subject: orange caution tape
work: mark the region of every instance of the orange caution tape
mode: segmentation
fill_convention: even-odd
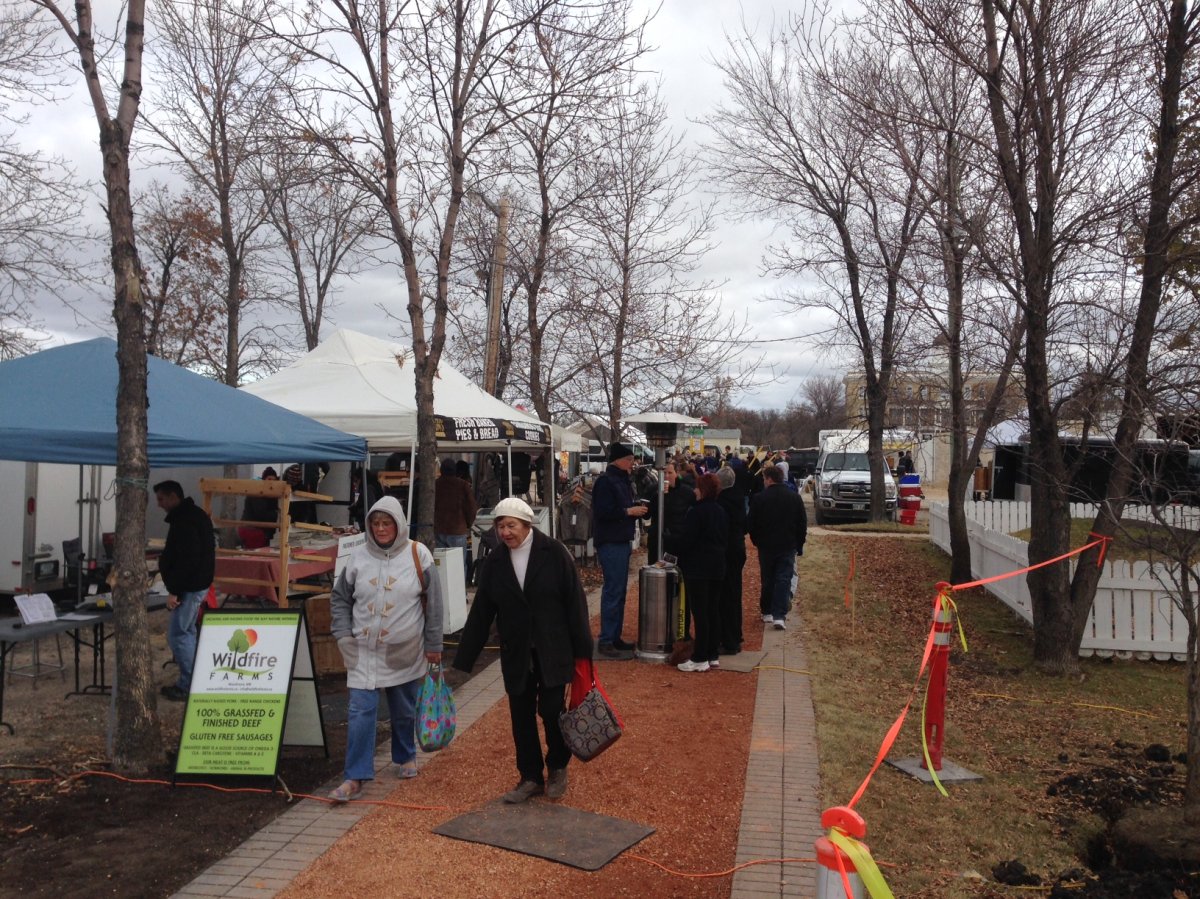
[[[1107,551],[1109,545],[1112,541],[1112,536],[1098,534],[1094,532],[1089,532],[1088,536],[1100,541],[1101,545],[1097,561],[1097,568],[1100,568],[1103,564]]]
[[[1104,544],[1106,540],[1110,540],[1112,538],[1100,538],[1081,547],[1051,559],[1023,568],[988,578],[960,584],[952,585],[950,589],[955,591],[967,589],[996,582],[1026,573],[1058,562],[1079,554],[1095,546]],[[1104,556],[1101,552],[1101,561]]]
[[[1104,546],[1106,538],[1100,538],[1079,548],[1049,560],[1011,572],[971,582],[954,585],[940,581],[934,607],[934,618],[927,636],[919,668],[908,700],[898,716],[886,733],[875,760],[870,770],[847,805],[852,809],[865,792],[874,775],[893,746],[912,704],[932,654],[935,638],[937,619],[944,599],[948,601],[948,591],[962,590],[999,581],[1061,561],[1098,545]],[[965,649],[966,641],[959,620],[959,633]]]
[[[887,732],[876,758],[870,770],[849,802],[846,806],[853,808],[865,792],[874,775],[891,749],[905,720],[916,694],[921,679],[932,656],[935,637],[935,623],[931,623],[919,668],[908,700],[897,718]]]

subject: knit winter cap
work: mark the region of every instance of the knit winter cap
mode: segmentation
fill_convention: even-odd
[[[620,443],[613,443],[610,447],[608,457],[609,462],[614,462],[620,459],[633,455],[632,449]]]
[[[523,501],[514,497],[509,497],[499,501],[493,510],[493,516],[496,521],[505,516],[518,519],[530,524],[534,524],[534,513],[531,507]]]

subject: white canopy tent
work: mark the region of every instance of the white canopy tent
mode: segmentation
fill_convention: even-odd
[[[315,420],[366,439],[370,452],[408,451],[415,457],[417,434],[415,369],[410,348],[344,328],[335,332],[312,351],[270,377],[246,385],[240,389]],[[512,451],[548,451],[551,446],[551,428],[533,415],[509,405],[487,393],[443,360],[434,383],[434,416],[438,451],[448,453],[498,452],[506,454],[511,489]]]
[[[337,331],[312,351],[270,377],[245,385],[242,390],[338,429],[365,438],[372,452],[408,449],[417,441],[415,369],[410,348],[345,329]],[[439,366],[434,389],[434,411],[439,449],[449,452],[463,452],[547,447],[550,442],[550,426],[490,395],[444,361]]]

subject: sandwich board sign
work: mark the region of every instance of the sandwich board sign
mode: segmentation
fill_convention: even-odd
[[[327,749],[305,618],[302,609],[207,611],[201,622],[189,696],[181,730],[175,774],[219,774],[275,777],[282,745],[318,746]]]

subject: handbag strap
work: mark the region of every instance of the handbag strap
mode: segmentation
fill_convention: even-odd
[[[420,594],[420,599],[422,607],[422,614],[426,611],[428,598],[427,593],[427,587],[422,566],[421,567],[416,541],[410,539],[410,544],[415,572],[421,589]]]
[[[592,659],[587,660],[588,678],[591,688],[597,691],[603,698],[616,719],[619,726],[624,727],[624,723],[607,693],[596,677],[595,665]]]

